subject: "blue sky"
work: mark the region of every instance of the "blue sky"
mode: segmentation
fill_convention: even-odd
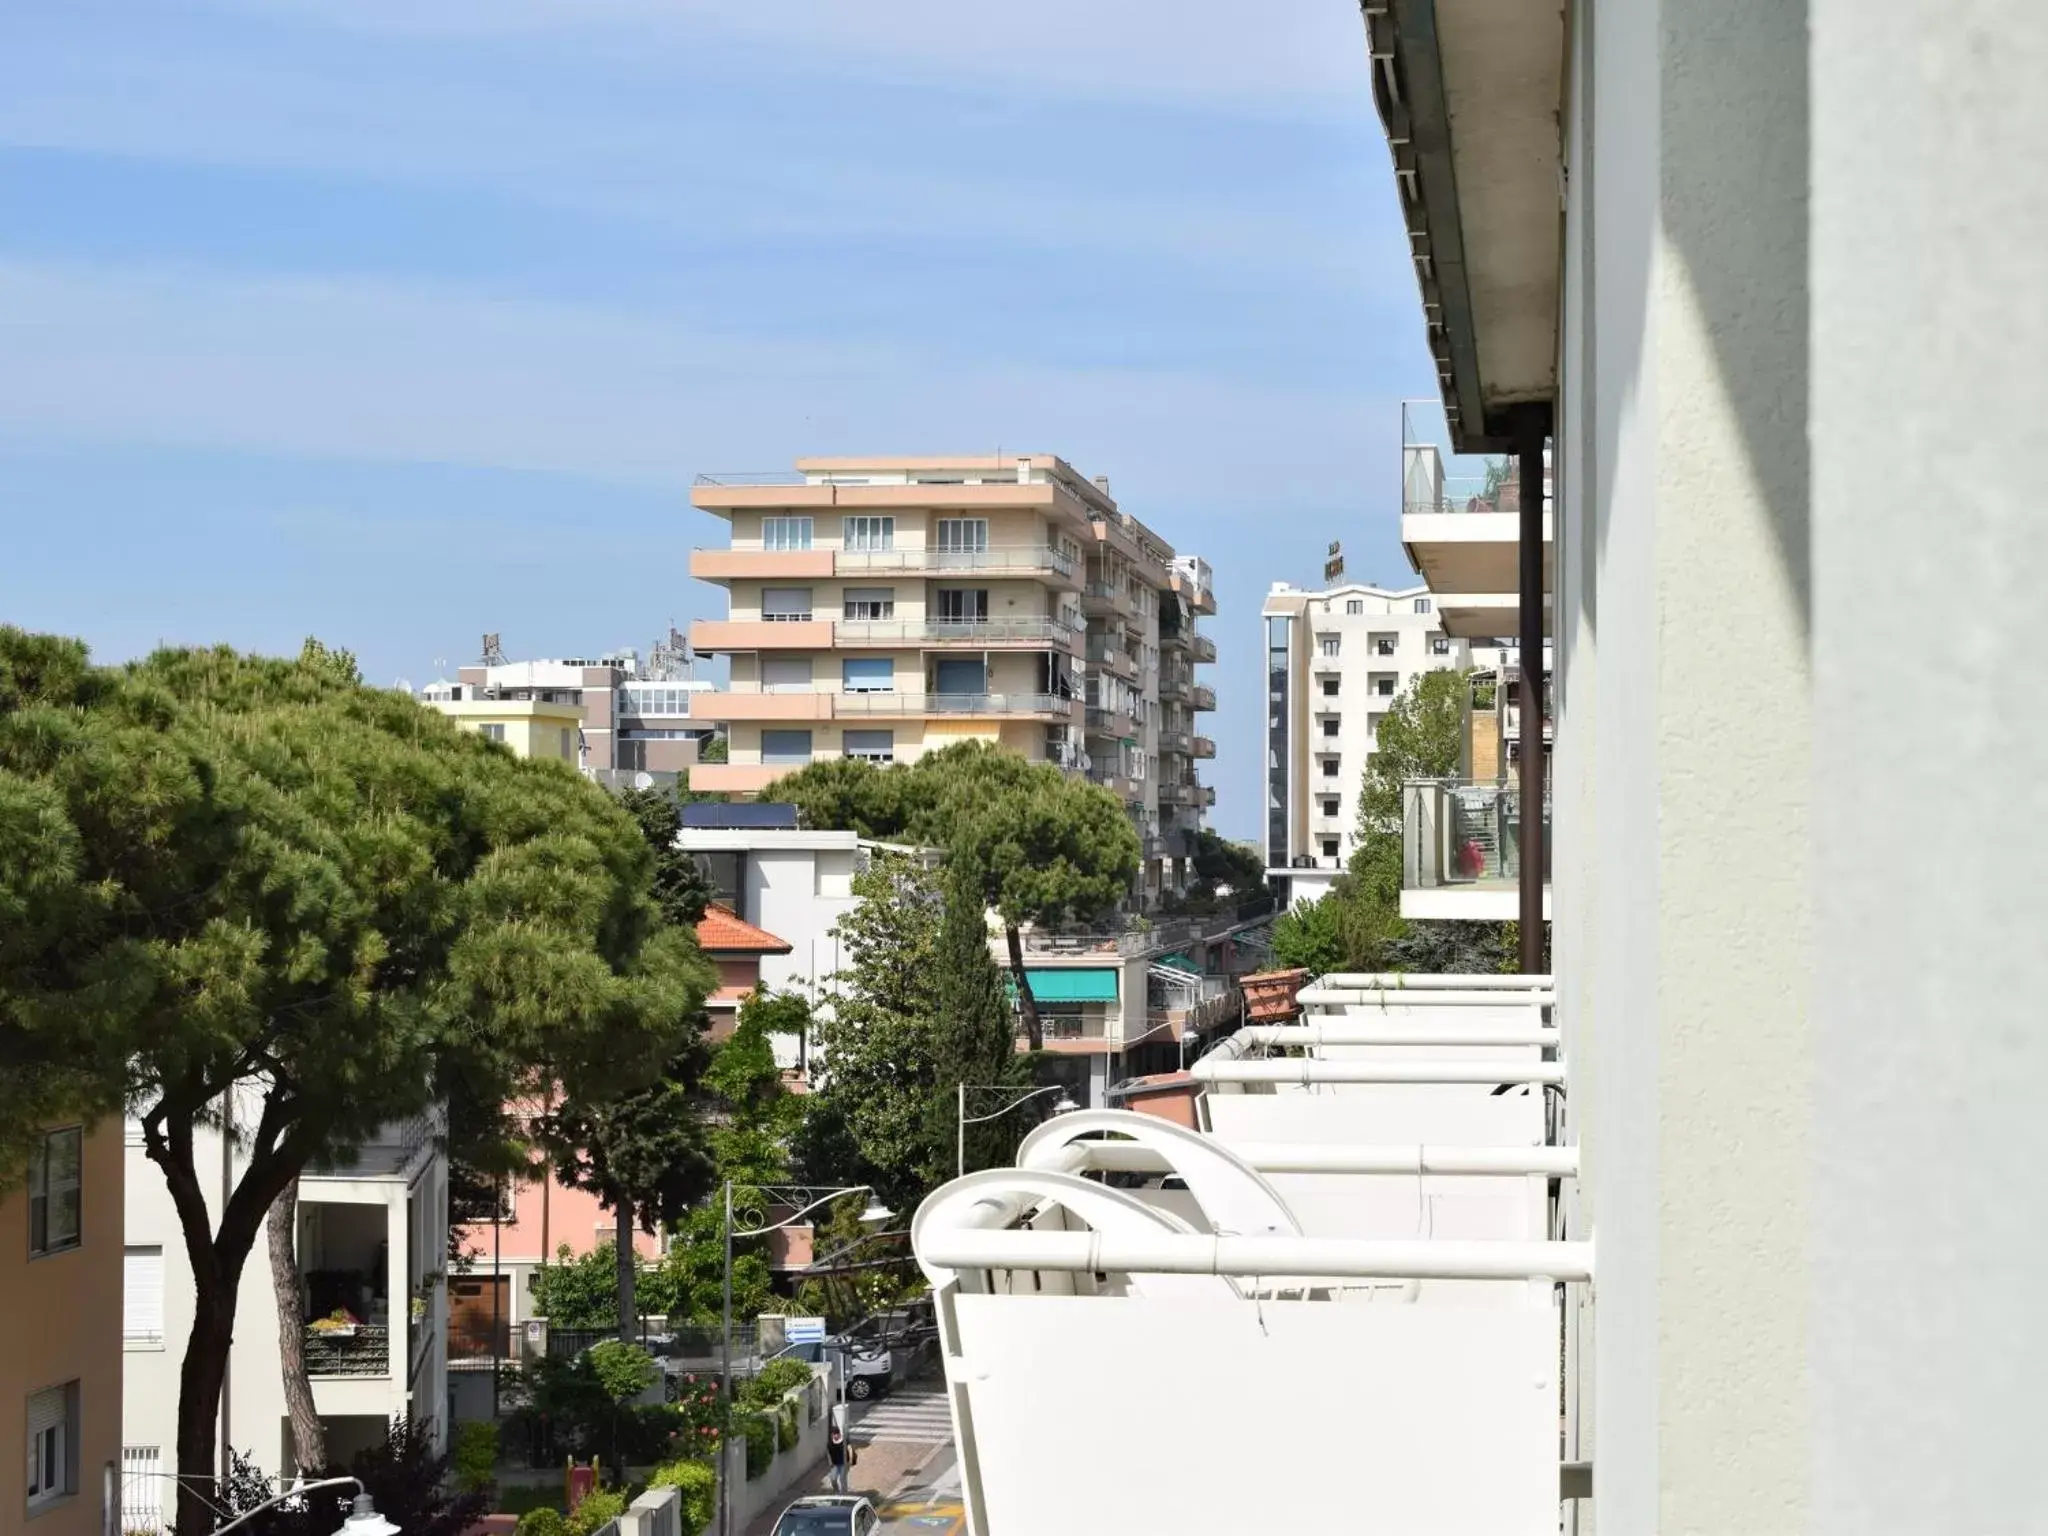
[[[1121,504],[1218,571],[1218,828],[1255,836],[1260,822],[1260,599],[1273,579],[1317,580],[1324,544],[1343,539],[1354,578],[1409,581],[1397,540],[1398,402],[1433,379],[1352,0],[393,0],[12,0],[0,21],[0,618],[82,636],[109,661],[175,641],[290,651],[308,632],[355,649],[371,681],[425,680],[497,629],[516,656],[647,645],[667,623],[723,612],[723,594],[688,579],[688,550],[723,541],[723,525],[687,505],[693,473],[781,468],[800,453],[1050,450],[1111,481]]]

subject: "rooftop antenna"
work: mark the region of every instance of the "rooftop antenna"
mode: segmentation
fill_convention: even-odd
[[[686,680],[692,676],[693,659],[686,638],[671,621],[667,629],[666,638],[655,642],[650,651],[648,675],[651,679],[663,681]]]
[[[501,646],[501,635],[496,632],[484,633],[482,640],[482,664],[486,666],[500,666],[509,664]]]

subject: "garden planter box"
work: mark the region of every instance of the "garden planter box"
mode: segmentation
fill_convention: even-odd
[[[1300,1010],[1296,1000],[1297,994],[1309,978],[1307,969],[1296,969],[1245,975],[1240,982],[1250,1019],[1255,1022],[1266,1023],[1284,1021],[1296,1017]]]

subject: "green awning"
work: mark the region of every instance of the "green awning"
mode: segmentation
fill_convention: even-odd
[[[1115,1002],[1118,998],[1118,970],[1114,968],[1027,968],[1026,973],[1034,998],[1040,1003],[1093,1002]]]
[[[1177,952],[1165,955],[1154,963],[1160,966],[1169,967],[1193,975],[1203,975],[1202,968],[1190,959],[1186,954]]]

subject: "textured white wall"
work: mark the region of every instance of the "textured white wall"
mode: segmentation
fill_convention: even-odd
[[[2048,588],[2048,518],[2035,469],[2048,455],[2047,183],[2040,158],[2048,137],[2048,11],[2034,0],[1813,0],[1813,363],[1817,865],[1814,1236],[1815,1530],[1828,1533],[2008,1532],[2042,1528],[2040,1383],[2048,1371],[2039,1278],[2048,1262],[2048,1140],[2043,869],[2048,866],[2048,721],[2032,703],[2032,668],[2010,665],[2014,637]],[[1930,569],[1963,598],[1913,646],[1871,651],[1872,628],[1910,602]]]
[[[1809,741],[1805,407],[1805,54],[1803,5],[1733,8],[1707,0],[1629,6],[1607,0],[1579,13],[1593,29],[1578,110],[1591,116],[1571,178],[1573,217],[1566,482],[1566,697],[1558,760],[1568,852],[1555,941],[1573,1070],[1571,1119],[1587,1151],[1581,1210],[1600,1243],[1594,1406],[1595,1521],[1610,1531],[1791,1531],[1804,1524],[1808,1463],[1806,1207]],[[1598,632],[1598,670],[1578,670]]]

